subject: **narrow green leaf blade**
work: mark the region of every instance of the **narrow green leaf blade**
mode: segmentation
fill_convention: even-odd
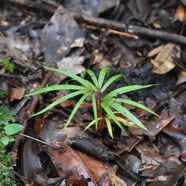
[[[94,92],[92,95],[92,104],[93,108],[94,118],[96,121],[95,125],[96,123],[96,131],[98,126],[97,115],[97,106],[96,99],[96,95]]]
[[[61,90],[83,90],[83,89],[85,90],[86,88],[82,86],[74,85],[65,84],[63,85],[54,85],[43,88],[33,92],[25,95],[26,96],[31,96],[39,94],[48,92],[52,91]]]
[[[89,75],[94,83],[95,86],[98,87],[98,82],[97,78],[92,70],[89,69],[85,71],[89,74]]]
[[[140,103],[130,100],[121,98],[112,98],[111,101],[120,102],[135,106],[144,110],[154,115],[158,116],[156,113],[144,105]]]
[[[153,84],[151,85],[133,85],[122,87],[112,91],[105,96],[104,99],[105,100],[109,99],[118,95],[133,91],[141,89],[148,88],[156,85]]]
[[[59,99],[55,101],[51,104],[47,106],[47,107],[40,111],[32,115],[33,116],[35,116],[43,113],[54,107],[59,104],[66,100],[81,94],[84,94],[84,91],[81,90],[79,91],[74,92],[62,97],[62,98]]]
[[[96,88],[93,84],[86,80],[82,78],[71,72],[59,69],[52,68],[45,66],[44,67],[45,69],[60,73],[68,77],[71,77],[72,79],[77,81],[83,85],[91,90],[95,90],[96,92]]]
[[[118,121],[122,122],[125,126],[127,126],[131,127],[135,125],[134,123],[130,124],[130,122],[129,122],[125,119],[121,117],[117,116],[116,116],[118,120]]]
[[[109,119],[107,118],[105,118],[105,119],[107,126],[108,131],[110,136],[111,136],[112,139],[113,137],[113,133],[111,123]]]
[[[89,124],[84,130],[84,131],[91,127],[93,125],[100,120],[104,119],[100,117],[96,119],[95,119],[89,123]]]
[[[108,116],[112,118],[115,123],[122,129],[123,129],[123,128],[117,118],[113,112],[107,104],[108,103],[102,102],[101,105],[102,107],[108,115]]]
[[[99,74],[98,80],[99,88],[101,88],[103,84],[105,77],[109,72],[111,70],[107,67],[103,67],[105,68],[102,68]]]
[[[123,77],[123,75],[122,74],[118,74],[112,77],[105,83],[101,89],[101,92],[103,92],[107,89],[109,85],[115,81],[117,79],[121,77]]]
[[[81,97],[72,111],[72,112],[69,117],[67,121],[67,123],[66,123],[64,128],[66,128],[70,123],[73,117],[76,113],[78,109],[87,97],[91,94],[93,93],[90,92],[85,93],[82,97]]]
[[[126,117],[131,121],[137,125],[141,128],[145,130],[147,130],[147,128],[141,123],[142,122],[135,117],[137,116],[135,116],[129,111],[124,107],[117,103],[109,102],[111,103],[108,103],[110,106],[122,114]]]

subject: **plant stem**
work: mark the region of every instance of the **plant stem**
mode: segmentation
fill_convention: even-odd
[[[98,117],[102,118],[103,116],[103,111],[101,105],[101,95],[102,97],[101,92],[99,87],[98,91],[97,98],[96,100],[98,101],[96,101],[98,110],[97,109],[98,115]],[[98,131],[101,132],[103,131],[104,127],[104,120],[102,119],[98,121]]]

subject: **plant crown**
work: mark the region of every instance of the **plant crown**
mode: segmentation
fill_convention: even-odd
[[[105,83],[105,79],[109,72],[109,68],[106,67],[101,69],[98,77],[97,78],[93,71],[89,69],[84,72],[89,75],[91,79],[91,81],[86,80],[84,77],[80,77],[71,72],[63,70],[53,68],[45,67],[45,69],[60,73],[78,82],[81,85],[67,84],[52,85],[41,89],[26,95],[27,96],[33,96],[38,94],[45,93],[50,91],[65,90],[71,90],[72,92],[60,98],[52,103],[42,110],[32,115],[35,116],[43,113],[54,107],[60,103],[76,96],[83,95],[78,101],[72,111],[66,123],[65,128],[69,125],[72,119],[83,102],[89,97],[91,97],[94,116],[94,120],[88,124],[85,130],[95,124],[96,130],[103,127],[99,127],[105,123],[106,123],[109,134],[113,139],[113,132],[111,123],[116,123],[122,131],[124,128],[122,124],[130,126],[130,121],[146,131],[147,129],[135,115],[125,108],[122,104],[127,104],[135,106],[157,116],[157,114],[143,104],[128,99],[120,98],[119,96],[125,93],[151,87],[155,85],[131,85],[119,88],[116,89],[104,95],[108,87],[115,81],[119,78],[125,77],[121,74],[118,74],[111,77]]]

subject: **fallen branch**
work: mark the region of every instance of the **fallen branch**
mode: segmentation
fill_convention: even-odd
[[[144,36],[156,38],[166,41],[171,42],[182,45],[186,45],[186,37],[179,35],[161,31],[151,29],[138,26],[133,25],[129,25],[128,28],[128,32],[134,34],[138,34]]]
[[[14,4],[20,6],[22,6],[28,8],[32,8],[41,10],[47,12],[54,13],[54,12],[56,9],[58,5],[49,0],[48,1],[44,0],[40,1],[36,2],[38,1],[34,2],[29,0],[0,0],[0,1],[4,1],[5,3],[9,3]]]
[[[69,11],[65,9],[64,8],[63,13],[67,12],[73,15],[73,16],[76,21],[90,25],[94,25],[95,26],[99,29],[103,28],[107,30],[111,30],[112,33],[121,35],[125,36],[126,37],[132,37],[136,39],[138,37],[132,34],[135,34],[140,35],[146,37],[150,37],[160,39],[166,41],[171,42],[182,45],[186,45],[186,37],[182,36],[183,35],[174,34],[166,32],[156,30],[138,26],[132,25],[127,25],[123,23],[106,19],[101,18],[97,18],[89,15],[76,12]],[[33,2],[29,0],[21,0],[23,1],[17,0],[0,0],[1,1],[12,3],[30,8],[35,8],[43,10],[52,13],[54,13],[58,5],[54,3],[51,4],[49,0],[43,0],[39,3],[37,2]]]
[[[89,25],[93,25],[98,27],[98,28],[102,27],[108,29],[113,29],[117,31],[123,32],[124,31],[129,33],[130,34],[137,34],[142,36],[155,38],[170,42],[171,42],[182,45],[186,45],[186,37],[182,36],[183,35],[174,34],[166,32],[156,30],[138,26],[133,25],[129,25],[129,26],[123,23],[115,21],[108,20],[106,19],[93,17],[89,15],[76,13],[77,12],[71,12],[69,11],[74,17],[75,20],[79,22],[84,23]]]

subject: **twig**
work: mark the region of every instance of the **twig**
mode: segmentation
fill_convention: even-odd
[[[114,21],[109,20],[101,18],[97,18],[89,15],[71,11],[64,9],[63,13],[67,12],[73,15],[74,19],[79,22],[87,24],[96,26],[100,28],[110,29],[112,33],[118,34],[122,35],[126,37],[133,37],[133,34],[136,34],[141,35],[147,37],[157,38],[162,40],[171,42],[182,45],[186,45],[186,37],[179,35],[161,31],[156,30],[138,26],[132,25],[127,26],[126,24],[120,22]],[[21,1],[19,0],[8,0],[5,2],[8,2],[16,4],[27,7],[31,7],[44,10],[49,12],[54,13],[56,8],[58,7],[55,4],[52,8],[42,3],[33,3],[32,1],[26,0]],[[0,0],[1,1],[6,1],[4,0]],[[135,40],[138,36],[134,36],[136,37]]]
[[[44,2],[36,2],[28,0],[0,0],[1,1],[5,1],[3,2],[15,4],[20,6],[24,6],[24,7],[37,9],[52,13],[55,11],[58,6],[59,5],[55,4],[57,5],[49,3],[46,4],[46,2],[42,3]],[[48,2],[50,2],[49,0]]]
[[[93,17],[89,15],[76,13],[77,12],[73,12],[67,11],[70,13],[74,16],[74,18],[76,21],[90,25],[93,25],[98,27],[103,27],[107,29],[113,29],[117,31],[123,32],[123,31],[127,32],[131,34],[135,34],[142,35],[146,37],[158,38],[159,39],[166,41],[172,42],[177,44],[186,45],[186,37],[179,35],[161,31],[156,30],[138,26],[132,25],[127,26],[126,24],[119,22],[108,20],[106,19]]]
[[[111,29],[108,29],[108,30],[104,28],[102,28],[101,31],[105,32],[105,31],[109,34],[110,33],[120,35],[126,37],[137,39],[138,39],[138,36],[133,34],[131,34],[124,32],[119,31]],[[85,25],[85,28],[90,29],[96,30],[100,30],[101,29],[95,26],[89,25]]]
[[[129,33],[138,34],[149,37],[157,38],[160,39],[171,42],[183,45],[186,45],[186,37],[180,35],[174,34],[173,34],[166,32],[155,30],[147,28],[137,26],[133,25],[129,25],[128,30]]]
[[[61,147],[58,147],[51,144],[47,143],[43,141],[30,136],[20,133],[19,135],[23,136],[36,141],[41,143],[52,147],[56,149],[59,149],[61,152]],[[64,150],[64,149],[63,148],[63,150]]]
[[[81,14],[79,13],[66,10],[64,10],[64,12],[66,11],[71,14],[73,15],[74,19],[78,21],[79,22],[85,23],[87,24],[96,26],[102,28],[111,29],[111,28],[116,30],[123,31],[127,31],[127,26],[124,24],[120,22],[108,20],[109,19],[98,18],[85,14]]]

